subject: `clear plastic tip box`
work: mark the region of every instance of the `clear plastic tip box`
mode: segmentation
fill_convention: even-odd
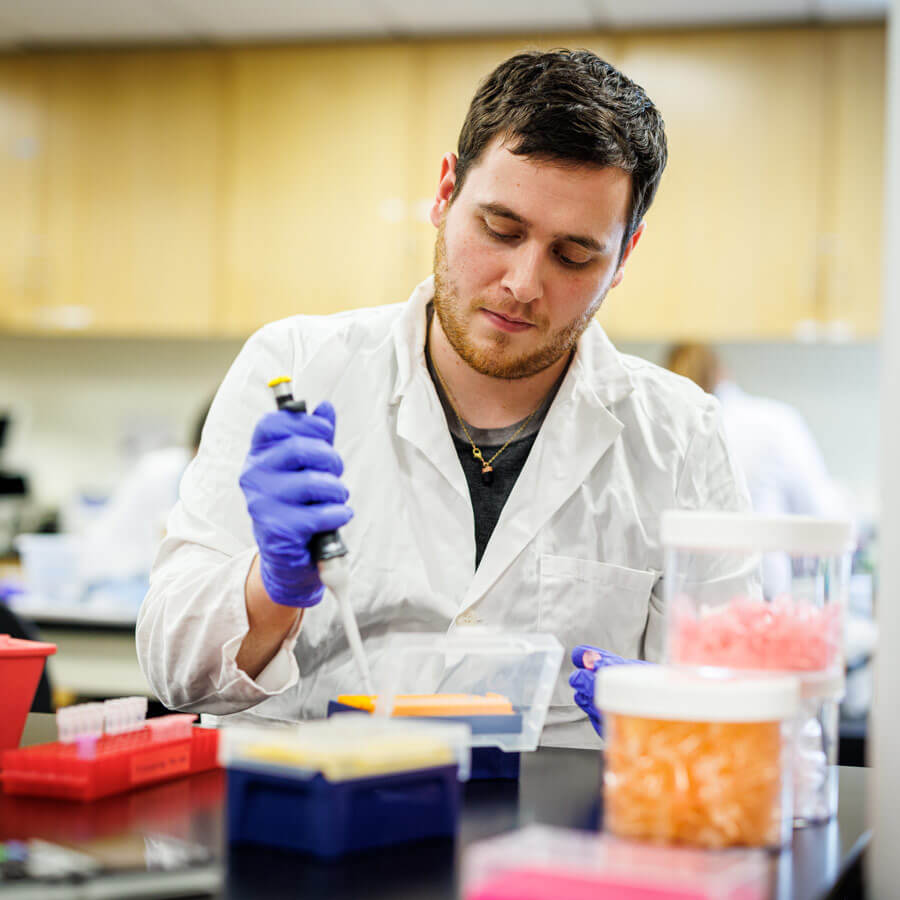
[[[666,511],[661,519],[661,540],[665,550],[664,582],[667,611],[668,661],[678,664],[719,666],[746,670],[803,672],[842,671],[842,618],[848,593],[853,531],[851,523],[798,516],[761,516],[748,514]]]
[[[375,706],[376,716],[397,715],[414,697],[439,709],[443,701],[444,717],[466,721],[471,726],[471,747],[496,747],[508,752],[529,751],[537,748],[562,660],[563,648],[554,635],[538,633],[513,634],[473,627],[456,634],[395,634],[388,640],[386,654],[392,663],[378,683],[379,693]]]
[[[463,862],[463,900],[601,900],[607,898],[642,900],[762,900],[769,896],[770,874],[764,852],[748,850],[719,853],[683,848],[670,848],[638,844],[600,834],[532,825],[524,829],[474,844],[466,850]]]
[[[469,762],[468,727],[460,724],[405,722],[378,719],[364,714],[346,714],[329,719],[286,726],[226,726],[220,743],[220,761],[227,769],[228,841],[278,846],[332,859],[349,852],[431,837],[452,836],[456,829],[459,800],[459,778],[466,776]]]
[[[662,515],[661,538],[665,551],[668,662],[680,665],[724,667],[747,671],[793,673],[802,679],[803,718],[798,727],[798,760],[795,772],[795,825],[825,821],[837,813],[836,762],[838,704],[843,694],[843,620],[849,587],[850,558],[854,537],[851,523],[800,516],[769,516],[670,510]]]

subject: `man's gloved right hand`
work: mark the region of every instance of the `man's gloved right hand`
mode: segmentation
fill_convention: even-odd
[[[354,515],[346,503],[349,493],[339,478],[344,468],[340,457],[333,448],[335,413],[330,403],[324,402],[311,414],[280,411],[265,415],[256,426],[240,481],[247,503],[259,552],[262,582],[271,599],[277,603],[295,607],[308,607],[320,602],[324,592],[316,564],[309,552],[308,543],[315,534],[340,528]]]

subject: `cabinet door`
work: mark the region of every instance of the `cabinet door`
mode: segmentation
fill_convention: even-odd
[[[8,57],[0,59],[0,199],[0,328],[11,329],[26,327],[32,320],[32,309],[40,294],[40,249],[38,235],[38,222],[40,206],[40,163],[43,121],[40,92],[40,72],[34,61],[23,58]]]
[[[212,53],[178,52],[75,54],[43,58],[47,85],[47,114],[43,232],[46,287],[42,306],[37,309],[38,323],[50,328],[79,328],[92,333],[131,334],[207,334],[212,316],[215,268],[217,191],[220,160],[220,64]]]
[[[515,38],[430,42],[420,45],[417,61],[416,108],[420,110],[419,125],[413,135],[415,181],[413,210],[416,269],[419,278],[432,273],[435,230],[427,216],[438,186],[441,161],[446,152],[457,152],[459,133],[473,96],[480,82],[503,60],[526,49],[546,50],[558,47],[588,48],[615,65],[613,41],[594,35],[558,35],[550,39],[533,39]]]
[[[826,158],[819,270],[822,301],[819,316],[826,331],[836,337],[874,337],[879,333],[882,283],[884,192],[885,30],[879,27],[840,28],[827,36],[828,86]]]
[[[410,188],[410,134],[413,127],[411,50],[401,45],[347,45],[237,50],[229,58],[228,118],[229,156],[224,180],[223,297],[220,328],[229,333],[246,333],[271,320],[297,313],[317,314],[406,300],[413,284],[408,227]]]
[[[823,31],[795,30],[639,35],[622,38],[621,69],[644,87],[666,120],[670,157],[657,197],[646,218],[647,230],[627,266],[623,284],[610,293],[598,317],[614,337],[636,339],[690,338],[704,340],[793,337],[798,324],[815,317],[815,279],[818,217],[823,151],[824,66]]]

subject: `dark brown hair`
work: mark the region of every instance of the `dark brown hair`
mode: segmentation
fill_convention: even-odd
[[[527,51],[507,59],[485,78],[474,95],[460,133],[454,197],[461,191],[468,169],[475,164],[488,144],[499,134],[514,154],[564,164],[618,167],[631,175],[631,206],[622,251],[640,223],[652,201],[668,158],[663,119],[642,88],[590,51],[559,49],[547,52]]]

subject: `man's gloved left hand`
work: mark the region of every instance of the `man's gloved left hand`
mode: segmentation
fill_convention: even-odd
[[[586,713],[598,735],[602,736],[602,716],[594,704],[596,670],[603,667],[627,664],[651,664],[646,661],[624,658],[605,650],[589,645],[579,645],[572,652],[572,662],[577,667],[568,680],[575,693],[574,698],[577,705]]]

